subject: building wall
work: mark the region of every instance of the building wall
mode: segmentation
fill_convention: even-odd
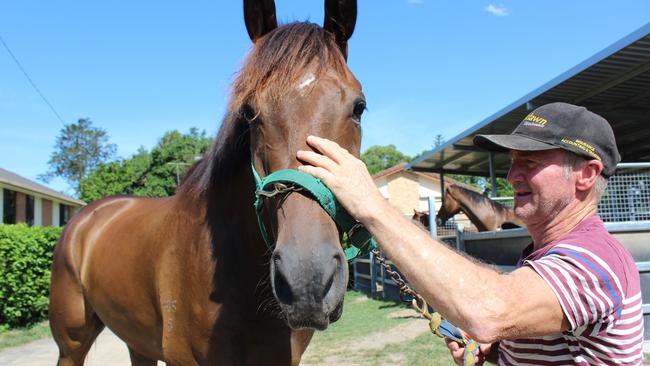
[[[28,190],[6,185],[0,183],[0,223],[3,223],[4,190],[8,190],[16,192],[16,223],[22,223],[26,222],[26,198],[28,194],[34,198],[34,226],[59,226],[60,222],[59,217],[59,201],[55,199],[54,200],[35,192]],[[66,204],[66,205],[71,218],[81,207],[76,205]]]
[[[433,195],[435,206],[434,216],[442,205],[442,199],[440,191],[440,184],[437,180],[428,179],[419,175],[407,171],[403,171],[389,176],[376,179],[375,183],[381,193],[388,201],[393,206],[405,215],[409,217],[413,215],[414,210],[429,212],[429,208],[428,197]],[[476,230],[474,226],[465,214],[461,212],[453,217],[457,224],[461,224],[468,230]]]
[[[388,183],[389,201],[392,205],[405,215],[409,216],[413,214],[413,210],[419,207],[420,196],[419,195],[419,185],[417,179],[413,179],[412,174],[407,172],[399,172],[389,177]]]
[[[59,211],[59,202],[53,202],[52,209],[52,225],[55,226],[60,226]]]
[[[16,195],[16,223],[25,223],[26,221],[26,196],[25,194],[21,192],[17,192]]]
[[[386,178],[380,178],[375,180],[375,184],[380,192],[380,193],[385,199],[389,199],[388,184],[388,182]]]
[[[53,224],[53,203],[50,199],[42,198],[41,201],[42,217],[42,221],[41,225],[44,226],[52,226]]]
[[[42,199],[39,197],[35,197],[34,202],[34,226],[43,226],[42,223]]]

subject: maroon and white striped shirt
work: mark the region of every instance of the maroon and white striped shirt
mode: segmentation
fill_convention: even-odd
[[[570,329],[564,332],[533,338],[502,340],[499,347],[499,365],[643,365],[643,316],[639,274],[634,261],[628,251],[613,236],[608,233],[599,217],[593,216],[579,224],[576,228],[556,242],[532,252],[532,245],[526,248],[518,265],[530,266],[546,281],[555,293],[570,324]]]

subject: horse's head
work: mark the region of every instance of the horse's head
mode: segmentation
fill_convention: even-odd
[[[437,226],[442,226],[446,223],[448,219],[452,217],[456,214],[460,212],[461,206],[459,202],[455,198],[453,193],[456,187],[452,185],[446,188],[444,194],[443,205],[439,210],[436,216],[436,222]]]
[[[420,226],[427,230],[429,229],[429,213],[424,211],[420,211],[413,209],[414,213],[412,216],[411,220]]]
[[[346,65],[347,41],[351,35],[356,21],[356,1],[326,1],[325,24],[323,28],[309,23],[293,23],[277,27],[274,2],[270,0],[244,0],[246,26],[254,46],[235,83],[231,111],[239,115],[240,122],[248,124],[253,165],[262,177],[281,169],[296,169],[300,165],[295,153],[300,149],[307,150],[306,137],[311,134],[332,139],[358,156],[361,136],[360,119],[365,107],[365,100],[359,83]],[[300,191],[265,201],[264,219],[275,244],[271,259],[270,270],[273,292],[291,327],[324,329],[341,316],[343,297],[347,286],[348,272],[346,258],[340,244],[340,233],[335,223],[316,201]]]

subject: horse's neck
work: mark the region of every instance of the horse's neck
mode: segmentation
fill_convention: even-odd
[[[483,202],[479,205],[473,205],[471,199],[466,194],[461,194],[453,196],[458,202],[462,210],[468,217],[472,223],[476,226],[479,231],[484,231],[491,230],[493,225],[489,225],[494,219],[494,212],[493,207],[489,206],[489,203]]]
[[[525,223],[516,215],[513,208],[506,208],[506,215],[504,222],[509,222],[517,225],[522,227],[526,227]]]
[[[216,183],[209,188],[208,201],[209,212],[208,220],[213,223],[218,225],[218,229],[232,239],[248,242],[245,244],[255,244],[262,239],[259,233],[256,214],[253,205],[255,198],[255,192],[256,188],[252,172],[248,166],[241,166],[229,179],[225,179]]]

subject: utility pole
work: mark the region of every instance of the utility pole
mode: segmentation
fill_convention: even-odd
[[[165,164],[170,165],[175,165],[176,177],[177,187],[180,183],[180,177],[179,166],[182,165],[190,165],[190,164],[182,162],[170,162]]]

